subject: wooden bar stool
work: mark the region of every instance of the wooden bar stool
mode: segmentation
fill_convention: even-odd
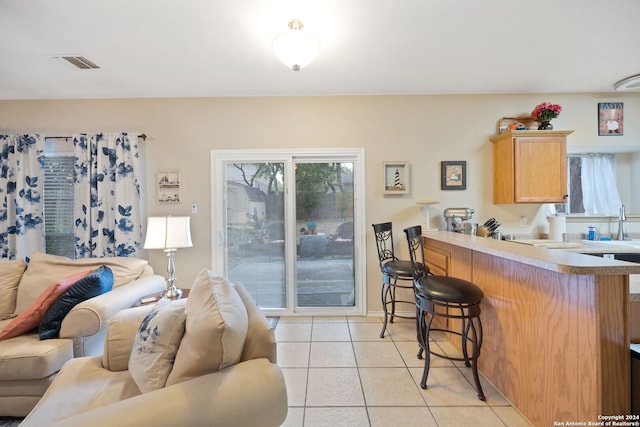
[[[385,315],[382,330],[379,337],[383,339],[388,322],[393,323],[394,317],[414,319],[416,317],[395,314],[396,304],[410,304],[413,311],[414,309],[415,301],[396,300],[396,288],[413,289],[413,276],[412,265],[410,261],[402,260],[398,259],[394,254],[394,247],[391,221],[386,223],[372,224],[375,235],[380,267],[383,279],[382,281],[381,296],[383,310]]]
[[[454,277],[430,275],[423,269],[424,254],[422,231],[421,226],[413,226],[404,230],[408,242],[412,272],[416,294],[417,318],[417,336],[420,349],[417,356],[421,359],[424,351],[425,364],[420,386],[425,389],[430,365],[430,354],[447,359],[465,362],[465,366],[472,368],[478,399],[486,401],[479,378],[477,368],[477,362],[481,349],[483,337],[482,325],[480,318],[480,304],[484,295],[481,289],[471,282]],[[444,333],[457,335],[461,337],[462,358],[444,355],[430,349],[429,338],[430,331],[440,331]],[[461,330],[454,330],[450,327],[442,328],[431,328],[432,322],[435,317],[461,320]]]

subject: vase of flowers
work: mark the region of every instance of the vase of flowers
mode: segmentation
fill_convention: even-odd
[[[543,102],[538,104],[531,113],[531,117],[535,120],[539,122],[538,130],[552,130],[553,126],[550,122],[552,119],[557,118],[562,109],[560,105]]]

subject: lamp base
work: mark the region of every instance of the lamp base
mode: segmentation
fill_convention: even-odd
[[[171,299],[179,299],[183,292],[174,285],[176,279],[175,274],[174,254],[176,249],[172,248],[168,248],[164,250],[167,254],[168,259],[167,274],[167,289],[163,292],[162,296]]]
[[[162,296],[167,298],[170,299],[180,299],[182,295],[182,291],[178,288],[172,285],[172,286],[168,287],[164,292],[163,290]]]

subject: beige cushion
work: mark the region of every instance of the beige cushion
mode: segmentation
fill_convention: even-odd
[[[242,356],[241,361],[260,358],[267,358],[273,363],[277,363],[277,348],[274,330],[266,317],[258,306],[253,298],[248,292],[242,283],[235,283],[234,288],[243,300],[248,315],[249,325]]]
[[[15,313],[19,314],[32,304],[41,293],[49,286],[57,281],[74,273],[90,269],[95,269],[103,265],[109,266],[114,276],[114,288],[130,282],[138,278],[142,273],[149,262],[141,259],[121,257],[91,258],[73,260],[58,256],[37,252],[32,255],[28,267],[22,276],[18,289]]]
[[[68,361],[63,367],[51,386],[22,424],[26,426],[49,427],[54,425],[57,421],[98,408],[105,407],[140,396],[138,388],[128,372],[113,372],[103,369],[100,356],[76,358]],[[108,418],[96,419],[97,415],[92,415],[93,419],[89,422],[74,424],[74,427],[90,427],[103,423],[107,420],[111,427],[117,426],[132,425],[139,427],[167,425],[158,420],[153,424],[144,424],[138,423],[135,417],[119,417],[120,411],[114,408],[115,418]],[[155,413],[153,405],[138,407],[141,412],[148,412]],[[171,401],[167,400],[157,403],[171,405]]]
[[[230,282],[223,277],[205,269],[199,273],[191,289],[186,306],[186,331],[177,353],[174,365],[166,384],[167,386],[222,369],[239,362],[242,354],[248,326],[248,318],[246,309],[240,297]]]
[[[119,371],[127,371],[131,351],[139,327],[142,321],[153,308],[153,305],[144,305],[142,306],[125,309],[120,311],[113,316],[109,323],[104,343],[104,348],[102,362],[104,368],[114,372]],[[187,299],[172,301],[173,305],[181,306],[183,310],[186,306]]]
[[[58,371],[64,363],[73,358],[73,341],[65,339],[53,339],[40,341],[37,334],[30,333],[0,342],[0,380],[4,381],[11,380],[20,381],[44,378]]]
[[[13,314],[15,310],[17,290],[20,280],[27,266],[23,259],[0,262],[0,318],[6,317]]]
[[[129,362],[129,372],[143,394],[164,387],[172,367],[181,340],[185,330],[185,310],[183,306],[174,304],[164,297],[155,304],[154,308],[143,320],[140,325],[132,347]]]
[[[128,363],[136,334],[141,322],[153,307],[150,305],[146,305],[122,310],[115,314],[109,322],[105,338],[102,363],[105,369],[115,372],[128,370]]]

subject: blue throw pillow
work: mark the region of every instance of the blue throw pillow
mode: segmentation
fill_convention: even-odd
[[[38,328],[39,336],[41,340],[58,337],[62,321],[74,306],[86,300],[110,291],[112,289],[114,280],[112,270],[108,267],[103,265],[79,280],[61,295],[51,306],[46,313]]]

